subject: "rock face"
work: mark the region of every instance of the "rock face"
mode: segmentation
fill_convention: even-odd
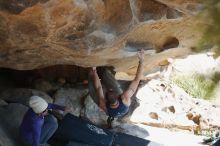
[[[15,89],[10,89],[6,90],[0,94],[1,99],[6,101],[10,103],[10,102],[15,103],[19,103],[25,105],[27,105],[28,107],[29,99],[30,97],[36,95],[34,96],[39,96],[46,100],[48,103],[52,103],[53,101],[50,96],[49,96],[45,93],[44,92],[32,89],[18,88],[13,88]]]
[[[136,65],[136,51],[142,47],[145,49],[146,59],[145,71],[150,70],[168,57],[173,57],[183,55],[189,53],[189,48],[194,46],[201,35],[195,28],[200,22],[195,20],[194,15],[199,9],[201,4],[194,0],[176,0],[174,1],[168,0],[81,0],[8,0],[0,0],[0,60],[0,67],[4,67],[21,70],[29,70],[58,64],[75,65],[84,67],[97,66],[114,66],[116,71],[124,71],[134,73],[134,69]]]
[[[62,89],[62,88],[56,92],[54,96],[55,102],[53,103],[60,105],[64,105],[70,107],[74,108],[73,109],[72,114],[76,115],[77,116],[82,116],[80,115],[84,104],[84,100],[88,94],[88,89],[75,89],[71,88],[67,89]]]
[[[142,123],[148,125],[161,127],[165,127],[167,126],[171,128],[177,128],[187,130],[195,130],[196,127],[201,128],[201,130],[210,129],[220,126],[218,115],[220,114],[219,109],[220,107],[209,102],[201,99],[195,99],[190,96],[184,91],[180,88],[164,80],[160,80],[152,80],[138,91],[137,96],[140,105],[134,110],[130,119],[133,122],[138,123]]]
[[[1,136],[0,139],[0,143],[1,145],[14,146],[19,146],[19,137],[18,135],[19,131],[19,127],[22,121],[24,115],[28,108],[25,106],[20,104],[14,103],[13,103],[6,106],[1,106],[0,109],[1,122],[0,123],[0,132]],[[9,113],[11,114],[8,114]]]

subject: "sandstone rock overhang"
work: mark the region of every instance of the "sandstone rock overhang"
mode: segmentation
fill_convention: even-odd
[[[137,50],[143,47],[146,55],[145,64],[145,71],[149,71],[163,61],[170,57],[176,57],[185,55],[191,52],[190,48],[194,47],[200,38],[202,33],[196,28],[201,22],[196,19],[195,15],[199,10],[202,5],[195,0],[119,0],[27,0],[0,0],[0,44],[0,67],[10,68],[20,70],[28,70],[55,65],[75,65],[84,67],[99,66],[114,66],[116,71],[124,71],[133,74],[136,70],[137,61],[136,54]]]

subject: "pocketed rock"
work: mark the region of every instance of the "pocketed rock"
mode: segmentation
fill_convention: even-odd
[[[175,107],[173,106],[170,106],[162,108],[162,111],[167,112],[175,113]]]
[[[150,112],[149,115],[152,119],[158,120],[158,114],[154,112]]]
[[[147,123],[145,124],[154,123],[159,126],[166,125],[170,125],[182,127],[188,127],[188,129],[198,126],[200,126],[201,129],[214,128],[220,127],[220,120],[218,115],[220,115],[220,106],[215,106],[211,103],[207,101],[200,99],[195,99],[190,96],[182,89],[161,79],[156,79],[158,80],[153,80],[149,81],[146,85],[139,89],[136,96],[140,105],[135,109],[133,113],[130,117],[130,122],[141,123]],[[160,86],[162,82],[169,90],[164,90],[164,86]],[[149,118],[147,113],[151,113]],[[172,93],[176,93],[174,97]],[[157,113],[157,117],[155,114],[152,113]]]

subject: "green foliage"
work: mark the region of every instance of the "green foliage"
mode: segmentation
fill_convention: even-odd
[[[220,55],[220,35],[220,0],[205,0],[203,1],[204,5],[204,8],[202,12],[200,14],[202,21],[206,24],[205,29],[205,31],[202,39],[199,45],[199,50],[194,50],[196,51],[200,51],[204,49],[210,48],[210,46],[216,46],[218,50],[216,52]]]
[[[176,75],[171,78],[172,81],[177,85],[182,88],[189,94],[195,98],[200,98],[208,100],[213,99],[211,98],[215,97],[216,91],[216,87],[219,80],[219,75],[215,75],[214,77],[204,77],[206,76],[199,74],[197,74],[193,73],[195,74],[191,74],[185,75],[187,74],[181,75]]]

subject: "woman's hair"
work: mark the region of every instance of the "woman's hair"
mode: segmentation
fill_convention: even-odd
[[[109,104],[114,104],[117,100],[117,95],[111,90],[110,90],[106,92],[106,99]]]

